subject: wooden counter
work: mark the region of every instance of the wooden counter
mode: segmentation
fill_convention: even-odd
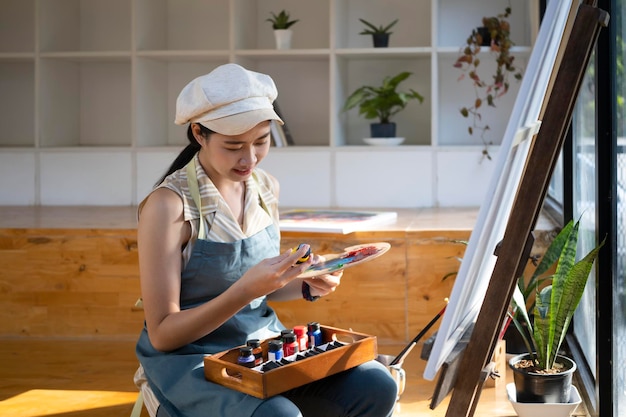
[[[47,206],[43,207],[19,206],[0,206],[0,229],[124,229],[135,229],[137,224],[136,213],[137,208],[133,206],[92,207],[86,206]],[[394,211],[398,213],[397,221],[393,223],[372,227],[371,231],[393,231],[398,232],[442,229],[447,230],[453,229],[470,230],[475,223],[478,212],[478,208],[432,208],[398,209],[390,208],[383,211]],[[291,208],[282,208],[285,212]],[[371,210],[361,208],[355,210]]]

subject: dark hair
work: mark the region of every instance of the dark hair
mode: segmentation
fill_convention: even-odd
[[[187,131],[187,138],[189,143],[174,160],[166,172],[155,184],[155,187],[162,183],[167,176],[187,165],[199,150],[200,150],[201,146],[194,137],[191,124],[189,124]],[[208,138],[210,134],[214,133],[213,131],[198,123],[197,124],[200,128],[202,136]]]

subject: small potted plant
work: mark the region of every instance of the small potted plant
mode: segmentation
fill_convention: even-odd
[[[373,40],[374,47],[388,47],[389,41],[389,36],[393,33],[389,30],[399,21],[396,19],[387,25],[385,26],[377,26],[363,19],[358,19],[367,27],[359,34],[364,35],[371,35]]]
[[[402,72],[394,76],[385,77],[381,85],[377,87],[371,86],[363,86],[354,91],[347,99],[344,106],[343,111],[347,111],[357,106],[359,107],[359,114],[369,120],[377,119],[379,122],[370,124],[370,132],[372,138],[389,138],[396,137],[396,123],[391,121],[392,116],[404,109],[411,100],[417,100],[421,103],[424,99],[422,95],[412,89],[404,92],[397,91],[398,85],[409,77],[413,73],[409,72]]]
[[[509,316],[522,337],[527,352],[510,358],[509,365],[513,369],[516,392],[516,402],[529,402],[568,403],[572,376],[576,368],[575,362],[569,358],[558,353],[574,313],[580,301],[593,264],[604,241],[594,248],[580,260],[576,261],[577,254],[578,234],[580,221],[570,221],[559,233],[551,243],[528,284],[516,286]],[[523,292],[524,288],[534,289],[534,303],[529,303]],[[542,275],[556,264],[555,274],[546,277]]]
[[[289,49],[291,46],[292,30],[289,28],[299,21],[300,19],[290,20],[290,14],[285,9],[278,13],[270,12],[272,17],[267,19],[266,20],[272,23],[272,27],[274,31],[277,49]]]
[[[459,111],[464,118],[471,118],[471,123],[468,129],[468,134],[473,135],[475,131],[479,131],[481,139],[485,147],[483,154],[491,160],[487,147],[494,142],[487,140],[485,136],[490,127],[482,121],[482,112],[485,106],[496,107],[497,100],[508,92],[510,84],[510,76],[519,81],[522,77],[522,72],[514,63],[515,57],[510,53],[514,44],[510,37],[510,24],[508,20],[511,13],[511,8],[507,7],[504,13],[493,16],[483,17],[482,26],[473,30],[466,40],[466,44],[461,49],[461,53],[453,65],[462,71],[459,81],[467,76],[474,87],[475,96],[470,105],[464,106]],[[479,56],[482,46],[488,46],[490,53],[496,64],[495,72],[490,77],[480,74],[480,68],[481,60]]]

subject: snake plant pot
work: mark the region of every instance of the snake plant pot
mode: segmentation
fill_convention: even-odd
[[[564,356],[557,356],[556,363],[561,365],[562,369],[554,373],[544,373],[532,371],[519,366],[519,362],[531,359],[529,353],[513,356],[509,361],[509,365],[513,372],[516,394],[516,401],[520,403],[568,403],[570,400],[570,395],[572,384],[572,376],[577,367],[574,361]]]
[[[274,34],[276,43],[276,49],[283,50],[291,48],[292,30],[288,29],[278,29],[274,30]]]
[[[374,48],[381,48],[388,47],[389,43],[389,39],[390,35],[387,33],[376,33],[372,35]]]
[[[371,137],[375,138],[396,137],[396,124],[392,122],[393,123],[370,123],[370,129]]]

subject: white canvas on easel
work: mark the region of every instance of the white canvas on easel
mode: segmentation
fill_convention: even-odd
[[[544,102],[551,85],[553,69],[558,58],[561,42],[571,16],[578,2],[553,0],[548,3],[546,12],[531,54],[498,156],[495,161],[496,165],[485,200],[479,212],[476,224],[471,235],[444,315],[423,374],[425,379],[433,380],[441,367],[468,328],[474,323],[484,300],[485,294],[496,260],[494,253],[496,246],[503,236],[528,154],[530,146],[530,139],[537,131],[543,110]]]

